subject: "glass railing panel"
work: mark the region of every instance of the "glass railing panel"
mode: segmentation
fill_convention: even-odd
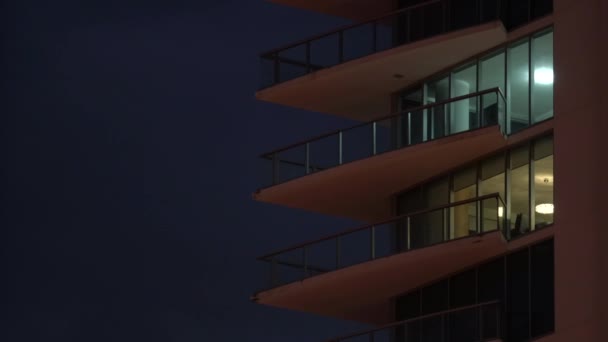
[[[340,134],[333,134],[308,143],[309,155],[309,173],[313,173],[328,169],[342,164],[341,157],[341,150],[342,152]]]
[[[386,119],[380,120],[372,122],[372,126],[373,138],[372,145],[374,148],[374,154],[378,154],[390,151],[393,147],[392,138],[392,123],[393,119],[390,118]]]
[[[271,57],[266,57],[262,56],[260,59],[260,81],[259,81],[263,88],[271,86],[275,83],[275,59]]]
[[[477,212],[483,212],[483,232],[502,231],[502,217],[498,209],[504,205],[498,194],[491,194],[396,217],[382,222],[353,229],[267,255],[259,258],[260,260],[273,263],[273,268],[277,268],[277,272],[273,272],[272,286],[278,286],[277,279],[283,284],[287,281],[295,281],[293,277],[299,275],[303,278],[399,253],[421,248],[460,238],[479,234]]]
[[[279,77],[278,82],[283,82],[308,74],[310,65],[307,61],[307,48],[305,44],[303,45],[299,45],[282,51],[278,53],[279,68]]]
[[[332,271],[339,268],[338,257],[339,243],[338,239],[331,239],[327,240],[321,241],[317,243],[309,245],[305,247],[306,251],[306,270],[307,276],[312,276]]]
[[[464,132],[475,129],[479,127],[478,121],[478,103],[478,97],[471,97],[473,98],[468,98],[457,101],[451,102],[449,112],[449,130],[450,134],[454,134]]]
[[[313,70],[330,67],[340,63],[339,33],[335,33],[310,41],[310,57]]]
[[[382,51],[390,49],[394,47],[396,39],[396,33],[395,29],[396,17],[390,17],[376,21],[376,30],[375,47],[376,51]]]
[[[340,267],[347,267],[368,261],[372,259],[373,247],[372,245],[371,230],[367,229],[340,236],[340,248],[339,252],[340,258]]]
[[[273,167],[273,182],[279,183],[288,181],[306,175],[305,169],[306,155],[306,145],[300,145],[274,154],[270,157]]]
[[[377,342],[381,341],[402,342],[427,342],[446,341],[473,342],[500,339],[501,306],[499,302],[488,302],[463,307],[459,307],[390,324],[380,327],[328,340],[332,342],[347,342],[370,341]]]
[[[505,133],[504,98],[498,87],[434,104],[429,104],[385,117],[377,120],[336,131],[262,155],[276,165],[271,169],[279,174],[273,176],[273,185],[298,177],[321,171],[333,167],[393,150],[414,145],[479,128],[480,122],[482,126],[499,125],[501,132]],[[478,114],[481,110],[481,119]]]
[[[343,153],[342,158],[342,162],[345,163],[370,157],[373,155],[373,123],[346,130],[342,132],[342,147]]]
[[[360,25],[342,31],[342,47],[343,61],[348,61],[369,55],[375,52],[375,32],[376,22],[371,22],[371,23]]]

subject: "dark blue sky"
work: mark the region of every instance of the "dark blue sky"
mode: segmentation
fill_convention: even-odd
[[[264,283],[267,269],[254,260],[257,255],[350,226],[350,222],[254,202],[250,194],[269,179],[268,168],[256,156],[267,150],[343,126],[343,120],[255,101],[253,94],[258,85],[259,52],[335,27],[338,20],[257,0],[217,1],[47,1],[13,0],[0,3],[2,41],[1,100],[2,176],[1,237],[2,289],[0,341],[317,341],[351,331],[354,324],[251,304],[248,297]]]

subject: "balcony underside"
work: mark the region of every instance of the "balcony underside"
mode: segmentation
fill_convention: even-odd
[[[391,298],[459,270],[476,264],[482,261],[502,254],[507,251],[507,244],[501,232],[496,231],[482,235],[468,237],[386,257],[327,273],[258,293],[254,298],[258,303],[272,306],[374,324],[385,324],[392,321],[391,306]]]
[[[255,94],[258,99],[301,109],[338,115],[357,120],[368,120],[385,115],[391,111],[390,94],[413,84],[431,75],[473,56],[505,42],[507,37],[506,31],[501,22],[496,21],[466,29],[455,31],[401,46],[324,69],[260,90]]]
[[[254,199],[261,201],[330,215],[346,217],[369,222],[378,221],[391,216],[391,197],[395,194],[434,176],[505,147],[507,143],[499,127],[496,125],[459,134],[381,154],[368,158],[352,162],[259,190],[254,195]]]
[[[357,20],[363,20],[372,17],[378,16],[394,10],[394,1],[390,0],[376,0],[372,1],[366,0],[269,0],[270,2],[313,11],[320,13]]]

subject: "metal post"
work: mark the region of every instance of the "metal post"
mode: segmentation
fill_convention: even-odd
[[[305,278],[309,276],[308,272],[307,255],[307,247],[303,247],[303,256],[302,254],[303,260],[303,266]]]
[[[278,283],[278,277],[277,266],[277,262],[275,257],[271,257],[271,264],[270,262],[271,268],[271,287],[273,287],[277,285]]]
[[[341,131],[339,131],[338,135],[339,143],[338,149],[339,147],[339,153],[338,160],[340,166],[343,162],[343,132]]]
[[[278,154],[276,153],[275,152],[272,156],[273,169],[272,173],[272,179],[273,185],[275,185],[279,183],[279,163]]]
[[[377,153],[377,123],[375,120],[372,124],[372,155],[376,155]]]
[[[307,73],[309,73],[312,71],[311,62],[311,43],[312,42],[308,41],[306,43],[306,59]]]
[[[274,56],[274,73],[273,78],[274,84],[276,84],[280,83],[280,68],[279,53],[275,53]]]
[[[343,51],[343,31],[339,31],[339,45],[338,50],[339,48],[338,54],[338,58],[339,64],[343,62],[344,58]]]
[[[306,143],[305,146],[305,174],[309,174],[310,172],[310,147],[309,143]]]
[[[339,269],[340,267],[341,246],[340,236],[339,236],[337,237],[336,238],[336,269]]]
[[[411,233],[410,216],[406,217],[406,227],[407,245],[407,250],[410,250],[411,246]]]
[[[372,226],[370,229],[370,259],[373,260],[375,259],[375,226]]]
[[[374,21],[373,24],[373,39],[372,43],[373,45],[372,50],[374,53],[377,52],[378,48],[377,47],[377,21]]]

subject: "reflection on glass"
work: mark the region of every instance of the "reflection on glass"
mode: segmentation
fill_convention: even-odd
[[[505,87],[505,78],[504,67],[505,69],[504,51],[494,52],[487,57],[481,59],[479,65],[480,69],[479,90],[483,90],[498,87],[504,91]],[[484,126],[498,123],[499,104],[496,94],[486,94],[482,99],[483,118],[482,123]]]
[[[482,162],[481,173],[480,195],[499,193],[500,198],[505,198],[504,194],[505,182],[505,162],[504,153]],[[482,202],[482,232],[491,231],[501,227],[498,218],[500,213],[504,213],[504,208],[500,209],[502,204],[499,205],[493,198]]]
[[[553,33],[549,32],[532,38],[532,55],[531,57],[533,74],[532,87],[532,122],[536,123],[553,117],[553,83],[554,79],[553,64]]]
[[[453,238],[457,238],[467,236],[472,233],[477,233],[477,202],[457,206],[451,209],[451,213],[452,221],[450,235]],[[455,174],[453,180],[453,191],[452,202],[457,202],[477,197],[476,196],[477,184],[477,175],[476,168],[472,167]]]
[[[529,223],[530,219],[529,190],[529,149],[527,145],[511,151],[510,167],[511,165],[511,180],[509,188],[511,199],[510,228],[512,238],[530,231],[530,227]]]
[[[478,127],[477,108],[477,97],[471,98],[451,103],[450,108],[450,133],[464,132],[473,128]],[[474,64],[454,72],[451,79],[451,96],[452,98],[477,92],[477,69],[475,64]]]
[[[553,223],[554,209],[554,195],[553,154],[553,143],[552,138],[545,138],[536,142],[534,148],[534,190],[535,206],[534,210],[535,216],[535,229],[541,228],[549,224]]]
[[[425,98],[425,104],[431,104],[444,101],[450,98],[449,89],[449,77],[445,77],[431,82],[426,85]],[[446,129],[447,111],[448,105],[429,108],[429,114],[431,128],[429,129],[432,139],[442,137],[448,133]]]
[[[507,96],[510,118],[508,131],[513,134],[529,125],[529,45],[527,38],[508,47],[508,58],[507,63],[508,77]]]

